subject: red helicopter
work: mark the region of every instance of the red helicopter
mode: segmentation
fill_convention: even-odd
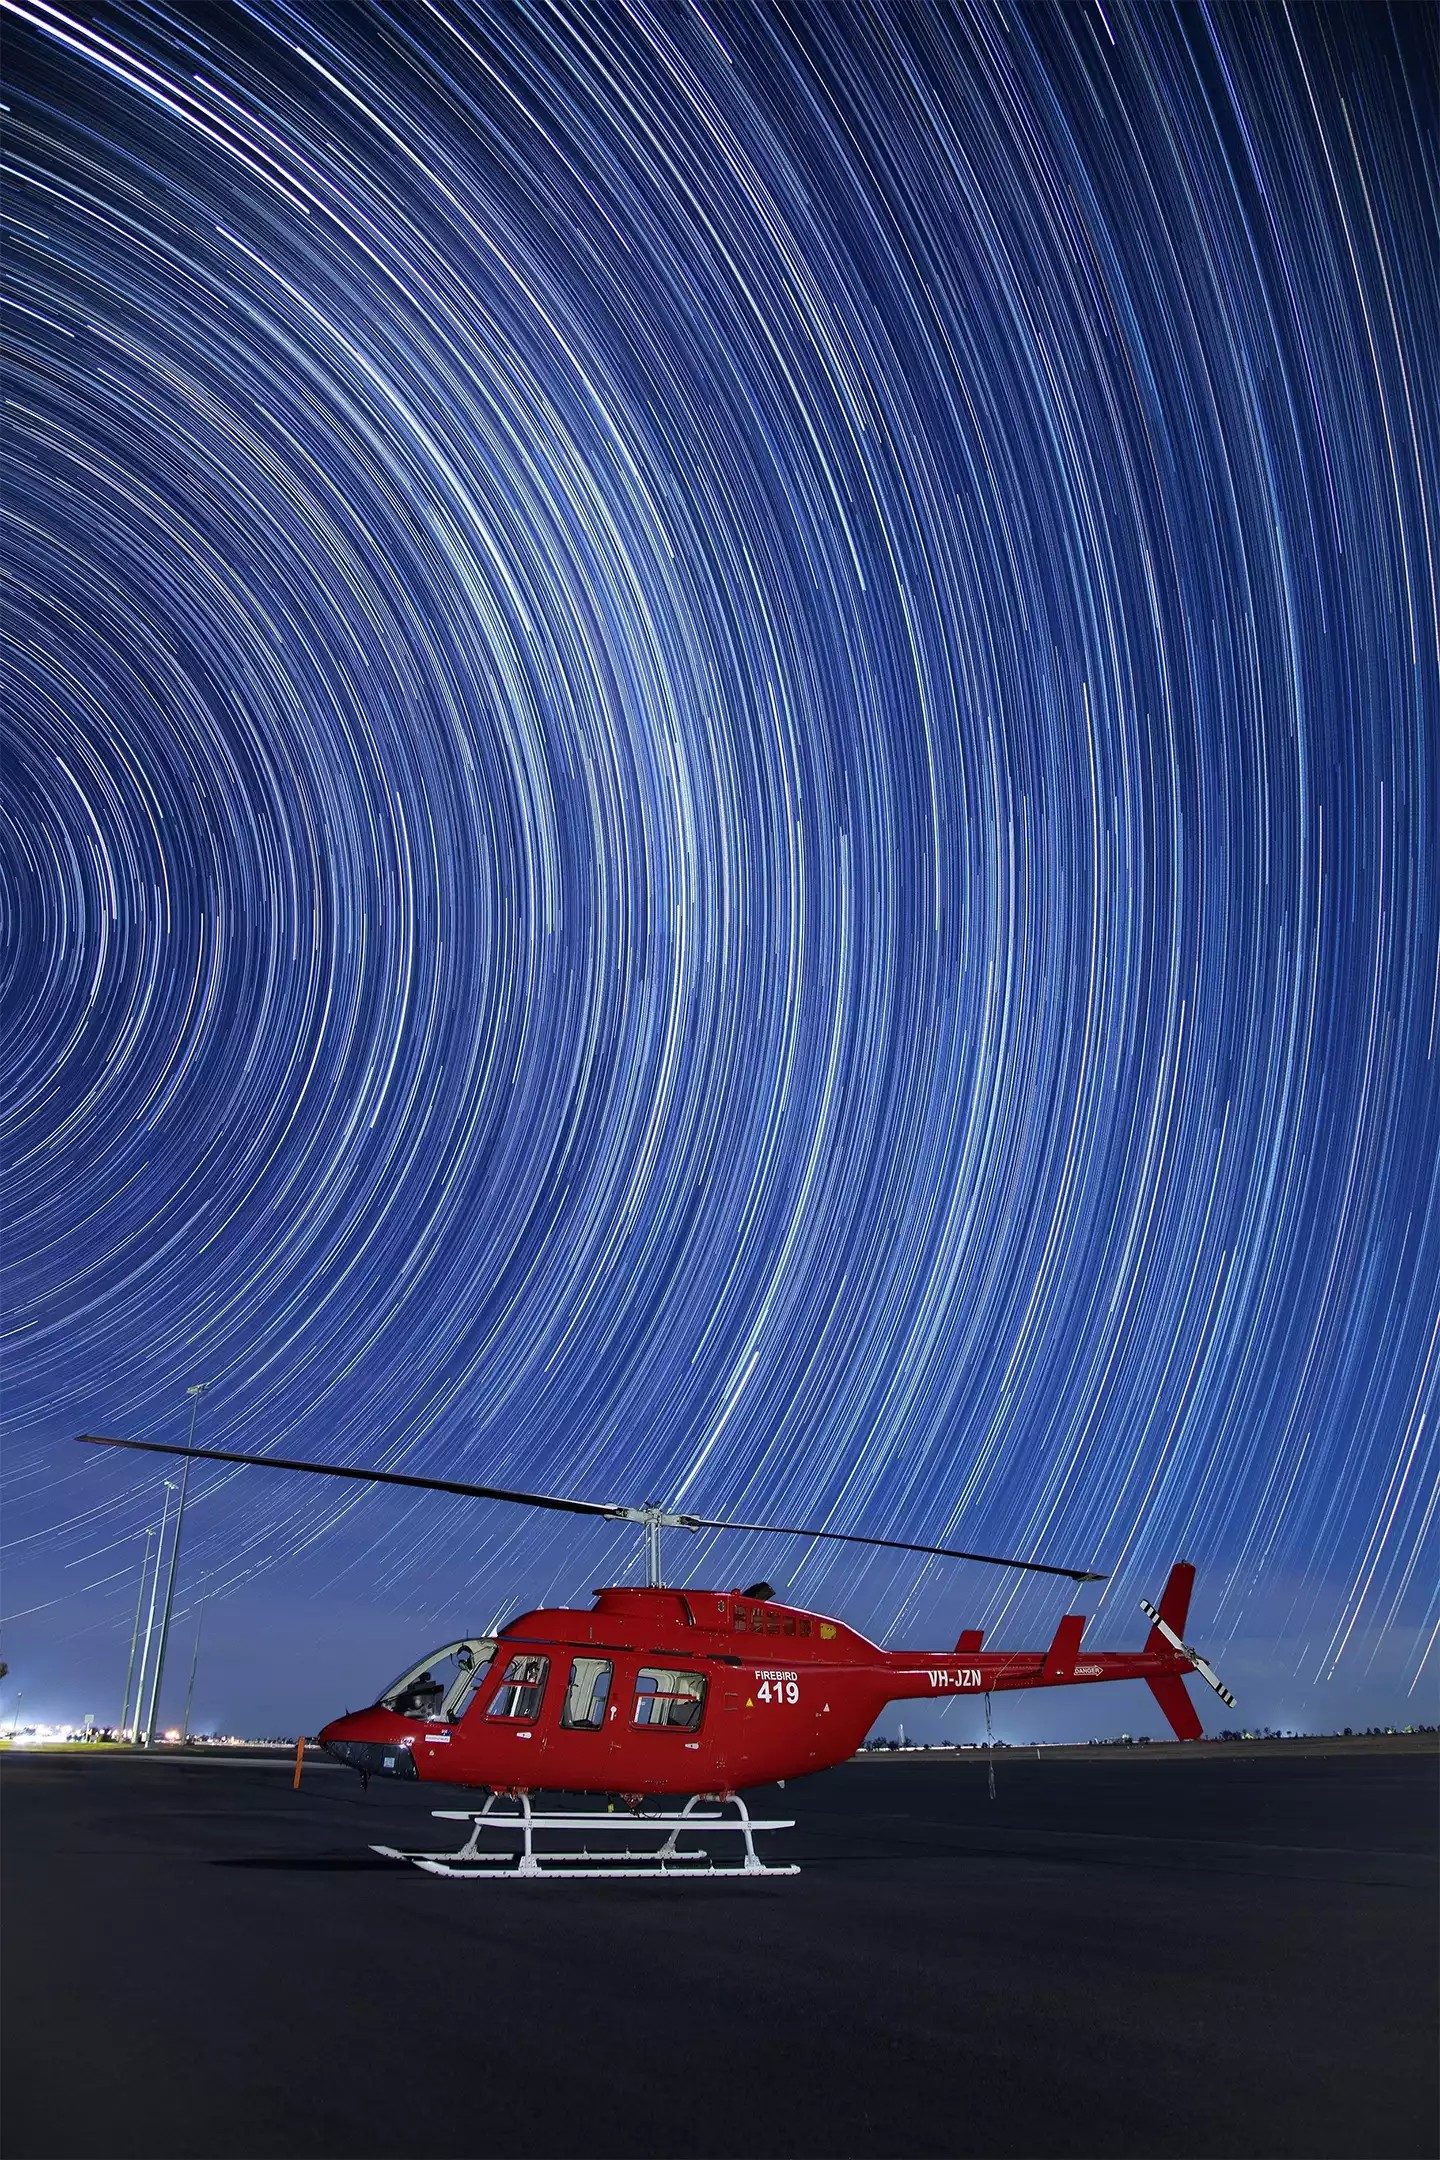
[[[385,1484],[632,1522],[645,1532],[647,1584],[598,1589],[592,1609],[544,1608],[520,1615],[493,1634],[450,1641],[407,1668],[371,1707],[333,1720],[317,1736],[328,1753],[362,1773],[487,1791],[483,1809],[434,1811],[473,1826],[459,1851],[423,1854],[373,1848],[437,1874],[468,1877],[794,1874],[798,1869],[761,1861],[752,1834],[794,1825],[752,1819],[738,1790],[819,1771],[849,1759],[889,1702],[1120,1680],[1144,1679],[1178,1739],[1200,1738],[1203,1728],[1183,1684],[1193,1670],[1231,1707],[1234,1700],[1205,1659],[1182,1639],[1195,1574],[1187,1562],[1172,1567],[1158,1609],[1141,1602],[1152,1628],[1136,1652],[1081,1652],[1084,1615],[1062,1617],[1046,1651],[986,1651],[981,1630],[965,1630],[949,1651],[886,1651],[838,1620],[779,1602],[767,1582],[724,1592],[666,1587],[661,1578],[661,1532],[726,1528],[875,1546],[1093,1582],[1105,1576],[1082,1570],[841,1532],[710,1519],[653,1506],[628,1507],[355,1467],[84,1435],[90,1443]],[[644,1825],[669,1832],[660,1848],[643,1851],[536,1850],[535,1833],[630,1830],[646,1801],[689,1796],[679,1813],[644,1815]],[[704,1851],[680,1849],[681,1834],[700,1827],[741,1836],[744,1856],[739,1866],[713,1867]],[[533,1812],[533,1794],[600,1795],[612,1812]],[[519,1855],[481,1849],[495,1830],[519,1835]],[[693,1812],[702,1800],[734,1806],[737,1819]]]

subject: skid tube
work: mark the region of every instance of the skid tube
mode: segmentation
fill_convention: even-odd
[[[793,1819],[755,1820],[738,1795],[695,1795],[677,1813],[619,1817],[594,1811],[535,1812],[527,1792],[490,1795],[480,1810],[435,1810],[435,1819],[471,1823],[470,1835],[459,1849],[445,1852],[413,1852],[378,1844],[370,1848],[382,1857],[403,1861],[433,1875],[463,1880],[555,1879],[660,1881],[746,1879],[797,1875],[798,1864],[767,1864],[755,1850],[754,1834],[794,1828]],[[638,1827],[668,1832],[656,1849],[535,1851],[535,1832],[628,1832]],[[709,1861],[706,1849],[681,1850],[679,1840],[684,1831],[702,1827],[708,1833],[740,1834],[744,1845],[743,1861],[717,1866]],[[518,1853],[481,1851],[482,1838],[494,1831],[519,1836]],[[739,1813],[734,1821],[715,1813],[693,1813],[702,1800],[733,1806]],[[515,1801],[514,1813],[492,1812],[501,1797]]]

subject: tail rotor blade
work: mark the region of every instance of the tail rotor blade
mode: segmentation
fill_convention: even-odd
[[[1140,1601],[1142,1612],[1171,1646],[1184,1656],[1196,1672],[1215,1692],[1228,1707],[1235,1707],[1235,1699],[1206,1659],[1183,1640],[1175,1630],[1146,1599]]]

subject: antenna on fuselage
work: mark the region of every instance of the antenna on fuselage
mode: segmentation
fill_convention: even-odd
[[[666,1510],[652,1502],[640,1507],[595,1502],[347,1465],[328,1464],[207,1448],[188,1448],[174,1444],[82,1435],[77,1440],[87,1444],[174,1455],[444,1493],[453,1496],[492,1500],[639,1524],[644,1531],[647,1587],[662,1587],[661,1530],[734,1530],[760,1535],[785,1535],[959,1560],[1067,1578],[1077,1583],[1105,1581],[1104,1573],[850,1532],[714,1518]]]

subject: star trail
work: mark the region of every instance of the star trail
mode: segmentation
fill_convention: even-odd
[[[81,1430],[183,1439],[187,1385],[204,1379],[203,1442],[972,1546],[1109,1569],[1096,1638],[1128,1644],[1174,1556],[1200,1567],[1194,1628],[1254,1717],[1434,1714],[1439,1115],[1435,16],[1427,7],[795,6],[65,5],[7,0],[4,839],[6,1604],[13,1675],[114,1718],[155,1471],[68,1443]],[[179,1603],[236,1648],[213,1713],[295,1727],[452,1629],[638,1570],[633,1537],[565,1519],[214,1468],[194,1478]],[[1054,1620],[1060,1589],[939,1563],[711,1535],[668,1542],[679,1580],[770,1579],[893,1640],[950,1641],[957,1618],[1027,1637]]]

